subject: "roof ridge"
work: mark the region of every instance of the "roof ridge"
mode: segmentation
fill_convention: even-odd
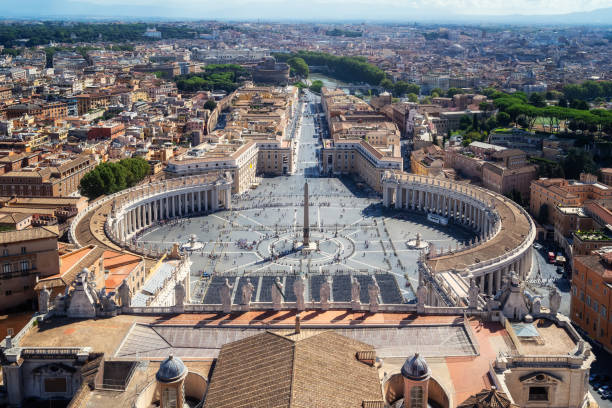
[[[292,374],[290,383],[289,402],[289,407],[293,406],[294,394],[295,389],[294,385],[296,377],[296,363],[297,345],[297,341],[293,341],[293,352],[291,366],[292,364]]]

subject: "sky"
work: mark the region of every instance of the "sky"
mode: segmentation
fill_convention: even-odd
[[[344,6],[349,7],[357,5],[381,8],[386,7],[402,9],[414,8],[424,10],[433,8],[447,11],[453,14],[478,15],[528,14],[560,14],[576,12],[583,12],[612,6],[612,0],[312,0],[308,1],[282,0],[174,0],[170,2],[166,0],[81,0],[85,3],[92,3],[100,5],[131,5],[154,6],[166,6],[169,2],[176,9],[200,10],[204,12],[211,7],[216,9],[221,4],[228,9],[251,9],[254,13],[260,6],[273,5],[290,10],[299,3],[307,3],[314,7],[337,6]]]
[[[0,16],[35,18],[42,16],[69,16],[74,15],[101,16],[127,16],[135,18],[157,17],[170,18],[257,20],[261,19],[268,20],[370,20],[391,19],[412,21],[426,19],[430,20],[443,19],[472,19],[487,16],[502,18],[515,15],[538,16],[589,12],[603,8],[612,8],[612,0],[307,0],[108,0],[20,0],[18,4],[10,0],[0,0]]]

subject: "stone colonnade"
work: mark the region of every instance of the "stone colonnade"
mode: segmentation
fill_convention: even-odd
[[[405,209],[421,211],[440,215],[454,220],[455,223],[462,224],[472,228],[479,233],[481,241],[486,241],[497,233],[499,218],[488,202],[475,191],[466,186],[425,177],[416,176],[400,180],[394,179],[384,179],[383,204],[387,208],[393,204],[396,209]]]
[[[135,234],[164,220],[214,212],[222,208],[231,210],[231,181],[220,179],[212,181],[204,177],[200,178],[196,176],[189,178],[188,182],[183,179],[170,180],[149,185],[137,190],[132,191],[121,198],[120,209],[115,204],[110,218],[111,230],[118,241],[127,241]]]
[[[393,206],[397,209],[420,211],[436,214],[452,219],[456,224],[462,224],[471,228],[478,233],[481,243],[488,241],[498,234],[502,229],[501,220],[495,208],[495,193],[448,181],[413,175],[399,175],[388,173],[383,177],[383,206],[388,207]],[[535,227],[527,214],[519,208],[520,212],[524,214],[530,225],[530,233],[517,248],[500,248],[499,255],[492,259],[479,260],[465,271],[458,271],[467,280],[471,274],[482,294],[493,295],[503,287],[503,281],[510,279],[512,272],[516,272],[520,279],[526,279],[529,275],[532,265],[532,244],[535,238]],[[515,205],[505,201],[504,205]]]

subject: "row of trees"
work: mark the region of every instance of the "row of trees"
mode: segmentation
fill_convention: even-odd
[[[494,106],[509,116],[511,122],[517,123],[531,130],[538,119],[545,130],[552,132],[556,129],[563,127],[565,131],[570,130],[574,131],[579,130],[586,132],[601,132],[612,133],[612,112],[602,109],[585,110],[558,106],[546,106],[537,100],[527,98],[525,94],[518,92],[510,95],[498,92],[493,95],[494,101]]]
[[[324,33],[328,36],[339,36],[356,38],[357,37],[362,37],[363,33],[364,32],[358,31],[347,30],[335,28],[332,30],[328,30]]]
[[[51,41],[64,43],[106,41],[118,42],[139,40],[143,41],[151,39],[143,36],[146,30],[150,26],[144,23],[74,23],[66,26],[63,22],[45,22],[40,24],[23,24],[17,23],[0,25],[0,45],[7,47],[18,45],[34,46],[47,44]],[[162,34],[162,38],[194,38],[195,34],[211,32],[207,29],[173,25],[159,24],[155,26]],[[20,39],[29,39],[25,44]]]
[[[337,79],[348,82],[359,83],[363,82],[377,87],[385,77],[384,71],[376,66],[367,62],[366,58],[358,56],[337,56],[323,52],[307,51],[299,51],[296,53],[275,53],[274,56],[278,61],[286,62],[292,58],[301,58],[308,66],[326,66],[329,70],[331,76]]]
[[[392,93],[394,97],[400,97],[409,94],[413,94],[418,95],[420,91],[419,85],[418,85],[404,81],[396,81],[395,83],[390,79],[386,77],[380,82],[380,86],[387,91]]]
[[[569,84],[564,86],[563,93],[566,99],[570,101],[575,99],[582,100],[592,100],[598,98],[608,99],[612,98],[612,81],[586,81],[581,84]]]
[[[529,160],[538,166],[538,177],[555,178],[579,179],[581,172],[596,174],[600,170],[591,153],[583,149],[577,148],[571,148],[568,152],[567,156],[559,161],[555,161],[537,157],[531,157]]]
[[[199,73],[182,75],[174,78],[178,89],[183,92],[195,92],[203,90],[223,90],[229,93],[238,88],[242,77],[246,76],[246,71],[242,66],[235,64],[212,64],[205,67],[203,72]]]
[[[118,162],[108,162],[100,164],[82,177],[80,184],[80,193],[91,200],[104,194],[112,194],[135,185],[143,179],[149,172],[149,165],[147,161],[141,158],[129,158],[123,159]]]

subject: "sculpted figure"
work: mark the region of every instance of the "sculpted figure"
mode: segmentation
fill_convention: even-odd
[[[328,278],[327,277],[321,285],[320,290],[320,295],[321,309],[326,311],[329,307],[329,301],[331,294],[331,286],[330,282]]]
[[[380,289],[376,281],[374,279],[373,282],[368,285],[369,303],[369,312],[374,313],[378,311],[379,301]]]
[[[246,306],[248,311],[248,305],[249,307],[251,301],[253,290],[254,292],[254,287],[252,283],[251,282],[250,278],[247,278],[246,285],[245,283],[242,287],[241,300],[242,300],[241,304]]]
[[[38,299],[39,313],[43,314],[48,312],[49,310],[49,305],[50,293],[45,285],[42,290],[39,293]]]
[[[122,307],[129,307],[131,303],[131,290],[127,282],[127,279],[124,279],[121,284],[118,288],[118,292],[120,303]]]
[[[277,311],[281,309],[283,296],[284,296],[283,292],[284,286],[281,281],[279,277],[276,277],[271,289],[272,301],[273,305],[273,309]]]
[[[231,307],[232,303],[231,296],[233,285],[230,284],[228,279],[226,277],[224,284],[220,288],[220,294],[222,305],[222,309],[224,313],[231,313]]]
[[[353,276],[351,279],[351,305],[352,309],[356,309],[360,308],[361,304],[360,296],[361,288],[360,284],[357,278]]]
[[[302,274],[293,282],[293,287],[294,293],[296,297],[296,307],[298,311],[302,311],[305,309],[304,300],[304,292],[306,284],[306,280]]]
[[[478,301],[479,289],[475,282],[475,280],[472,276],[470,279],[470,287],[468,291],[469,307],[469,308],[476,309],[478,306]]]

